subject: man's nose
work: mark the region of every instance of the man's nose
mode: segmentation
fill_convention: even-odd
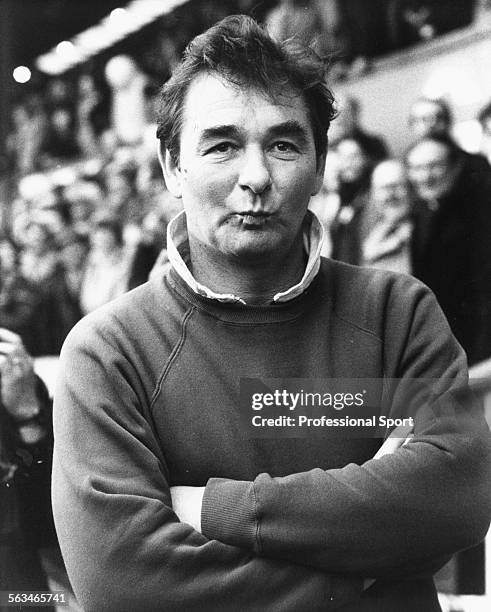
[[[248,150],[246,150],[242,159],[242,163],[239,176],[239,185],[244,189],[248,189],[255,194],[261,194],[268,189],[271,184],[271,175],[269,166],[265,154],[261,149],[255,147]]]

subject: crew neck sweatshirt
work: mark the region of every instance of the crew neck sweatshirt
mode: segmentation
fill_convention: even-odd
[[[488,525],[491,501],[488,490],[490,445],[482,415],[471,413],[459,427],[444,417],[415,435],[415,441],[396,456],[372,461],[381,439],[251,439],[244,435],[239,400],[241,378],[441,378],[442,392],[466,380],[465,359],[430,291],[413,278],[323,260],[317,277],[301,295],[287,302],[263,306],[223,303],[194,293],[173,269],[89,315],[73,329],[63,348],[55,402],[54,512],[62,551],[74,589],[85,610],[260,610],[297,611],[326,610],[430,611],[439,609],[431,575],[449,554],[482,538]],[[178,520],[171,507],[171,485],[206,486],[203,510],[203,535]],[[375,585],[362,593],[361,578],[377,577]],[[479,502],[468,508],[464,501],[468,495]]]

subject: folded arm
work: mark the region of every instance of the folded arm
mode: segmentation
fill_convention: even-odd
[[[137,374],[100,329],[94,336],[84,323],[73,331],[62,352],[60,372],[54,407],[55,447],[53,478],[53,498],[55,521],[62,551],[75,592],[85,610],[169,610],[173,609],[198,610],[334,610],[347,601],[357,601],[362,590],[362,579],[317,571],[291,562],[265,559],[236,547],[208,539],[187,524],[180,522],[173,509],[165,457],[153,429]],[[97,349],[104,345],[104,358]]]
[[[454,339],[431,293],[424,291],[414,310],[406,344],[397,357],[397,376],[409,379],[435,379],[440,387],[438,400],[429,413],[416,420],[414,436],[409,443],[392,454],[358,465],[350,464],[340,469],[318,469],[276,478],[263,472],[252,482],[210,478],[204,492],[201,519],[203,534],[266,557],[300,562],[318,568],[386,578],[418,573],[426,567],[435,572],[446,557],[481,540],[487,531],[491,515],[491,451],[490,434],[483,417],[481,406],[473,402],[457,402],[451,392],[465,381],[465,356]]]

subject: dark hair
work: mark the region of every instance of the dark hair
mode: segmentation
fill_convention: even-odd
[[[478,115],[478,120],[481,124],[482,125],[486,122],[488,118],[491,118],[491,102],[482,108]]]
[[[242,15],[228,16],[191,41],[185,51],[182,61],[162,88],[158,114],[157,137],[169,152],[174,163],[178,165],[180,152],[179,143],[185,97],[192,81],[200,74],[206,72],[217,74],[234,85],[255,88],[272,98],[289,85],[302,94],[307,106],[312,127],[317,157],[325,154],[327,147],[327,133],[331,120],[335,117],[334,98],[326,84],[326,63],[311,49],[292,39],[282,42],[275,41],[253,18]]]

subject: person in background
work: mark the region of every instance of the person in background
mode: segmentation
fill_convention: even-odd
[[[484,157],[485,156],[491,167],[491,103],[489,103],[479,112],[478,119],[482,129],[481,152]]]
[[[34,356],[46,353],[46,349],[49,345],[49,335],[47,313],[43,305],[42,293],[38,287],[25,278],[21,274],[19,266],[19,248],[10,237],[4,235],[0,242],[0,327],[6,328],[20,336],[29,353]]]
[[[108,302],[127,291],[129,271],[131,262],[124,245],[122,229],[118,220],[111,216],[102,216],[95,222],[90,237],[90,249],[80,292],[80,302],[82,313],[86,314]]]
[[[34,375],[32,359],[26,350],[20,336],[0,327],[0,562],[0,591],[48,591],[48,586],[38,553],[38,548],[56,545],[56,539],[50,505],[50,484],[52,449],[51,403],[44,384]]]
[[[47,128],[47,121],[41,98],[38,94],[33,93],[22,102],[15,105],[12,112],[12,128],[7,138],[6,147],[10,168],[14,175],[23,176],[37,169],[39,164],[39,154]]]
[[[337,260],[352,264],[359,264],[361,260],[361,245],[373,225],[373,215],[369,205],[369,194],[370,178],[373,165],[373,160],[364,146],[364,141],[352,137],[348,137],[341,140],[335,148],[337,164],[339,207],[331,226],[330,236],[332,243],[331,257]]]
[[[33,211],[27,217],[24,232],[22,236],[22,248],[20,256],[20,263],[22,275],[30,281],[41,285],[59,274],[60,270],[59,245],[57,244],[55,231],[51,223],[50,214],[42,211]]]
[[[68,293],[73,303],[73,309],[78,312],[78,318],[81,318],[82,314],[80,305],[81,293],[81,289],[87,263],[87,258],[90,251],[90,240],[87,234],[77,232],[73,234],[72,240],[64,245],[61,250],[60,255],[63,266]]]
[[[465,171],[465,161],[452,140],[444,136],[427,136],[411,147],[406,156],[408,175],[416,196],[413,212],[412,256],[413,274],[427,284],[435,294],[446,316],[455,335],[466,351],[470,364],[474,363],[491,355],[491,257],[489,236],[491,236],[491,186],[489,181],[477,180],[475,176]]]
[[[419,97],[412,104],[409,116],[409,127],[413,142],[428,137],[442,137],[452,142],[453,149],[458,154],[462,161],[461,170],[465,175],[473,175],[475,179],[489,180],[491,168],[483,155],[467,152],[458,145],[452,135],[453,120],[451,106],[444,100],[425,97]]]
[[[411,209],[411,197],[406,168],[401,161],[393,159],[383,161],[374,168],[371,179],[370,198],[370,205],[373,209],[376,216],[375,225],[362,244],[362,265],[373,266],[379,268],[407,274],[411,273],[411,259],[410,242],[412,230],[412,224],[410,219]]]
[[[71,106],[66,104],[53,107],[48,114],[46,133],[39,152],[42,169],[50,169],[56,167],[57,164],[76,161],[81,155],[82,151],[77,141],[76,134],[76,116]]]
[[[371,159],[372,163],[376,163],[388,157],[389,151],[387,144],[381,136],[370,133],[363,126],[361,120],[362,105],[358,99],[352,96],[338,96],[337,105],[339,112],[332,126],[329,140],[331,146],[335,148],[341,140],[351,138],[359,142]]]

